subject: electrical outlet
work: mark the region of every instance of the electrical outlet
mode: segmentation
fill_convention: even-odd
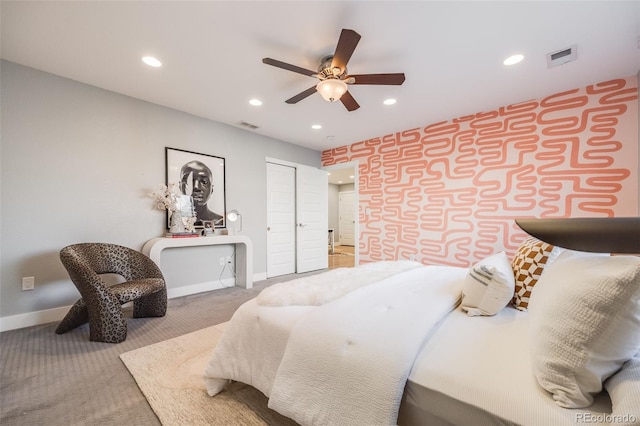
[[[226,262],[225,257],[221,257],[220,256],[219,261],[220,266],[224,266]]]
[[[25,291],[30,290],[34,290],[35,286],[35,278],[33,277],[23,277],[22,280],[22,290]]]

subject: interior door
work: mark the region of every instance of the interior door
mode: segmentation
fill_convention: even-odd
[[[271,163],[267,163],[267,274],[268,278],[296,272],[296,258],[295,187],[296,171],[294,167]]]
[[[339,192],[339,201],[338,205],[339,215],[339,236],[338,240],[340,245],[346,245],[353,246],[355,242],[354,234],[355,234],[354,194],[354,192],[352,191]]]
[[[328,224],[328,172],[307,166],[299,166],[296,170],[296,203],[297,217],[296,254],[296,271],[299,273],[328,268],[327,246]]]

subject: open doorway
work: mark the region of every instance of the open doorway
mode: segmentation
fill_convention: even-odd
[[[328,268],[351,267],[358,265],[357,243],[358,239],[358,198],[357,167],[352,163],[346,163],[323,168],[329,173],[328,180],[328,229]]]

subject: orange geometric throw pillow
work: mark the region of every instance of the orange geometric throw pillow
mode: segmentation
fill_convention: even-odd
[[[549,261],[555,246],[539,240],[533,237],[527,237],[521,244],[512,261],[512,267],[514,272],[515,282],[515,292],[513,300],[514,307],[523,311],[527,311],[530,296],[533,289],[540,277],[545,267]]]

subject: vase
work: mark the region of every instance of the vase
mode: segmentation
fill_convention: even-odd
[[[170,224],[169,231],[172,233],[182,233],[186,232],[182,218],[182,214],[181,214],[180,210],[170,211]]]

